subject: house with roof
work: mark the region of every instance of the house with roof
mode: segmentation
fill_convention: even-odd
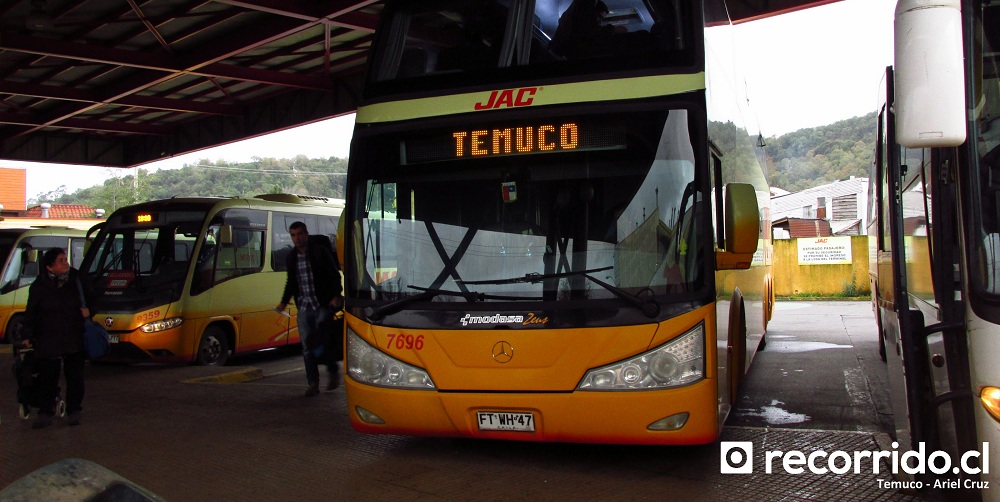
[[[94,220],[95,223],[104,218],[105,210],[81,204],[61,204],[45,202],[28,206],[26,190],[26,173],[25,169],[0,168],[0,220],[4,220],[7,225],[21,224],[31,226],[46,224],[45,220]]]
[[[849,180],[837,181],[798,192],[789,193],[779,189],[772,189],[771,210],[773,237],[777,239],[786,238],[844,236],[865,235],[868,215],[868,201],[869,179],[852,176]]]
[[[28,218],[76,219],[86,219],[99,218],[103,216],[104,211],[93,207],[81,204],[68,204],[42,203],[27,208],[21,217]]]

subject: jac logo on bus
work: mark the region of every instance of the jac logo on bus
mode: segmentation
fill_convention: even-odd
[[[526,87],[526,88],[499,90],[492,91],[488,99],[482,102],[475,103],[474,110],[483,110],[505,108],[531,106],[533,102],[533,97],[540,88],[532,87]]]

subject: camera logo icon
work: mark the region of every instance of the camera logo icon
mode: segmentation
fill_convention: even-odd
[[[725,474],[749,474],[753,472],[753,443],[749,441],[722,441],[720,444],[721,455],[720,456],[720,473]]]

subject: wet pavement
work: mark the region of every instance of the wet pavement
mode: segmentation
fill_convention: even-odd
[[[1,501],[53,499],[47,493],[32,492],[20,500],[10,495],[25,477],[51,466],[78,473],[107,472],[107,479],[122,477],[166,501],[456,500],[752,500],[921,500],[892,488],[885,469],[873,475],[870,463],[843,475],[766,473],[766,450],[884,451],[889,423],[885,408],[884,366],[880,365],[868,303],[779,303],[764,350],[758,354],[720,443],[686,447],[650,447],[529,443],[440,438],[362,435],[350,429],[343,388],[306,399],[301,359],[292,349],[236,359],[231,367],[89,365],[82,426],[69,428],[63,419],[47,429],[32,431],[30,421],[17,419],[12,378],[0,378],[0,479]],[[724,474],[721,455],[728,442],[739,442],[753,449],[746,474]],[[99,486],[101,477],[88,474],[78,499],[86,500]],[[11,357],[0,353],[0,372],[10,376]],[[96,463],[101,469],[88,469],[71,458]]]
[[[733,426],[770,427],[890,433],[892,429],[892,413],[888,399],[886,366],[878,356],[877,331],[870,302],[779,302],[766,336],[766,345],[753,362],[734,410],[726,424]]]

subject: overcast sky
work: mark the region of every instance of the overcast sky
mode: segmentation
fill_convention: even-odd
[[[774,137],[806,127],[815,127],[866,114],[876,109],[881,75],[892,60],[892,23],[895,0],[843,0],[832,4],[739,25],[740,39],[757,41],[759,49],[757,57],[745,62],[748,75],[751,103],[765,137]],[[292,158],[300,154],[310,158],[347,157],[355,116],[351,114],[263,137],[200,151],[141,166],[149,170],[179,168],[203,159],[245,162],[254,157]],[[66,166],[0,160],[0,167],[27,168],[27,196],[31,199],[65,185],[68,193],[102,183],[113,171],[104,167]]]
[[[767,137],[777,136],[803,128],[820,126],[873,112],[878,105],[879,86],[886,66],[893,64],[892,31],[895,0],[845,0],[835,3],[739,25],[741,39],[757,41],[760,54],[756,61],[744,63],[750,82],[751,104],[760,121],[761,132]]]

